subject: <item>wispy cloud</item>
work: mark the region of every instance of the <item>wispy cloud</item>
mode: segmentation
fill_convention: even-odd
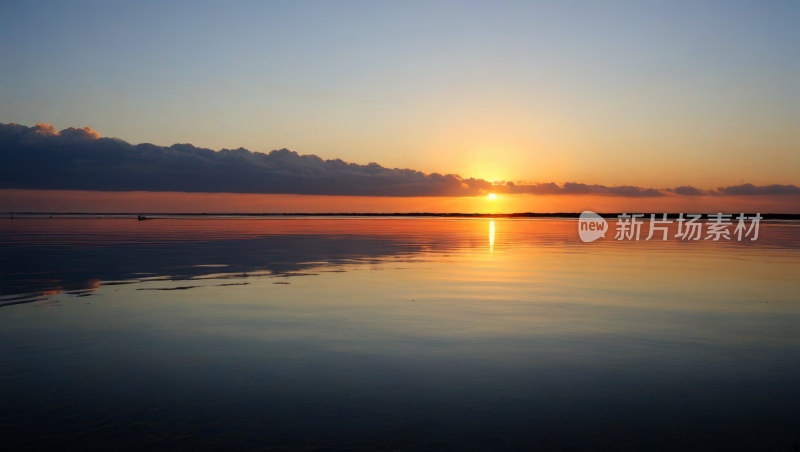
[[[766,195],[800,194],[800,188],[793,185],[756,186],[749,184],[706,190],[685,186],[669,189],[644,188],[635,186],[609,186],[568,182],[562,185],[554,183],[519,183],[466,178],[453,174],[426,173],[410,169],[387,168],[375,163],[363,165],[345,162],[339,159],[325,160],[315,155],[300,155],[285,148],[267,153],[251,152],[244,148],[216,151],[187,144],[177,144],[167,147],[144,143],[136,146],[115,138],[105,138],[89,127],[57,130],[51,125],[41,124],[31,127],[11,123],[0,125],[0,188],[123,191],[165,191],[411,197],[416,196],[479,196],[487,193],[549,195],[555,194],[600,195],[627,197]]]
[[[674,192],[679,195],[688,196],[763,196],[786,195],[800,195],[800,187],[793,185],[782,185],[776,184],[761,186],[756,186],[749,183],[725,187],[720,187],[708,190],[700,189],[690,186],[683,186],[675,188]]]

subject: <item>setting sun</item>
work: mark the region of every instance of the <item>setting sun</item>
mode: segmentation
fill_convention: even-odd
[[[488,196],[488,198],[492,200],[496,199],[496,194],[492,193],[491,192]]]

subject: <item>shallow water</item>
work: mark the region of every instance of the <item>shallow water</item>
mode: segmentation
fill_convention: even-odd
[[[613,241],[580,242],[575,220],[523,219],[164,219],[140,222],[124,219],[0,219],[0,421],[7,447],[51,450],[56,448],[178,450],[260,450],[793,450],[800,440],[800,224],[788,222],[764,222],[756,242]]]

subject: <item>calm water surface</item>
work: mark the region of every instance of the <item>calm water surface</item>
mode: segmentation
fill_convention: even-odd
[[[162,219],[140,222],[128,219],[0,219],[0,421],[5,448],[40,450],[76,448],[103,450],[586,450],[797,450],[800,429],[800,223],[765,222],[756,242],[619,242],[607,239],[587,244],[579,242],[575,220],[443,219],[283,219]]]

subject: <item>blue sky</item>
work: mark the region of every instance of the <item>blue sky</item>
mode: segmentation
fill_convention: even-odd
[[[106,136],[165,145],[183,141],[214,149],[244,147],[257,152],[285,148],[322,157],[495,179],[670,186],[689,184],[712,187],[736,183],[798,183],[800,103],[800,2],[679,1],[675,2],[292,2],[0,2],[0,123],[53,124],[58,128],[89,126]]]

